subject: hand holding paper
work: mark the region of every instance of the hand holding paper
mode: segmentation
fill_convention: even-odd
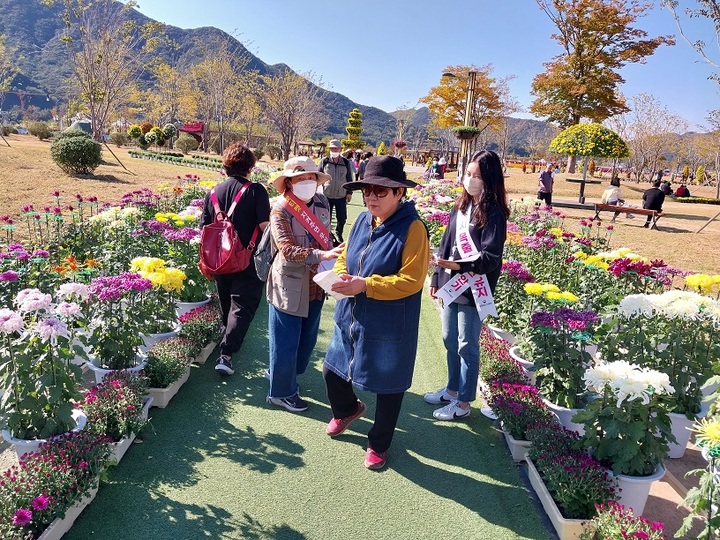
[[[334,273],[332,269],[330,269],[316,274],[313,279],[320,287],[337,300],[351,296],[349,295],[342,294],[333,290],[332,288],[333,284],[340,281],[340,276]]]

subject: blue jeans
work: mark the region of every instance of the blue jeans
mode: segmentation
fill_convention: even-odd
[[[464,402],[471,402],[475,399],[479,367],[479,338],[482,324],[475,306],[461,305],[453,302],[443,308],[441,313],[443,336],[443,340],[447,353],[448,377],[447,390],[458,392],[458,400]]]
[[[297,383],[297,375],[303,374],[306,370],[317,340],[321,313],[324,300],[309,301],[308,317],[304,317],[288,314],[277,309],[273,305],[269,305],[269,334],[270,374],[271,378],[269,396],[280,399],[290,397],[299,393],[299,387]]]

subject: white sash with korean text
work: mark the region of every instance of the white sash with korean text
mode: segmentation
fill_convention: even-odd
[[[485,274],[476,274],[472,272],[467,272],[455,276],[442,287],[436,294],[442,301],[444,305],[448,305],[460,296],[466,289],[471,288],[478,313],[481,320],[489,315],[497,317],[497,312],[487,278]],[[470,262],[475,260],[481,255],[470,234],[470,217],[472,213],[472,205],[469,205],[465,212],[458,212],[456,224],[456,246],[461,258],[455,262]]]

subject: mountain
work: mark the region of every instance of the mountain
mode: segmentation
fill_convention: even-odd
[[[21,90],[20,94],[7,92],[2,109],[8,110],[24,101],[23,106],[33,105],[41,109],[50,109],[64,93],[64,83],[71,77],[65,44],[58,39],[64,30],[59,2],[51,7],[44,5],[38,0],[0,0],[0,33],[7,36],[8,45],[18,49],[18,63],[22,73],[13,82],[13,87]],[[271,75],[291,68],[284,64],[268,65],[245,48],[242,43],[223,31],[213,27],[185,29],[164,24],[163,30],[170,40],[180,46],[175,50],[168,45],[159,47],[157,54],[171,65],[175,58],[179,66],[191,65],[200,60],[201,45],[210,42],[228,42],[232,50],[251,59],[245,69],[258,71],[261,75]],[[391,142],[395,132],[395,118],[378,108],[359,104],[336,92],[320,89],[320,93],[327,103],[328,121],[326,127],[314,137],[333,136],[346,137],[345,128],[350,111],[357,107],[363,114],[363,138],[371,144],[377,144],[381,141]],[[144,23],[152,20],[133,9],[132,16],[137,22]],[[150,73],[144,73],[141,78],[147,82],[151,81]]]

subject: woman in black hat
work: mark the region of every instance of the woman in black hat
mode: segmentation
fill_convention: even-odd
[[[385,467],[387,451],[391,443],[405,392],[411,385],[416,353],[422,289],[429,262],[429,246],[428,233],[413,204],[405,200],[406,191],[417,184],[407,179],[401,160],[391,156],[371,157],[365,169],[363,180],[343,185],[348,190],[362,190],[368,210],[360,215],[350,233],[345,250],[338,259],[333,269],[341,278],[331,289],[349,297],[339,301],[336,308],[334,333],[324,363],[323,371],[333,416],[325,431],[332,437],[340,435],[355,420],[365,414],[366,407],[355,394],[352,386],[377,394],[375,421],[369,432],[365,466],[371,470]]]

